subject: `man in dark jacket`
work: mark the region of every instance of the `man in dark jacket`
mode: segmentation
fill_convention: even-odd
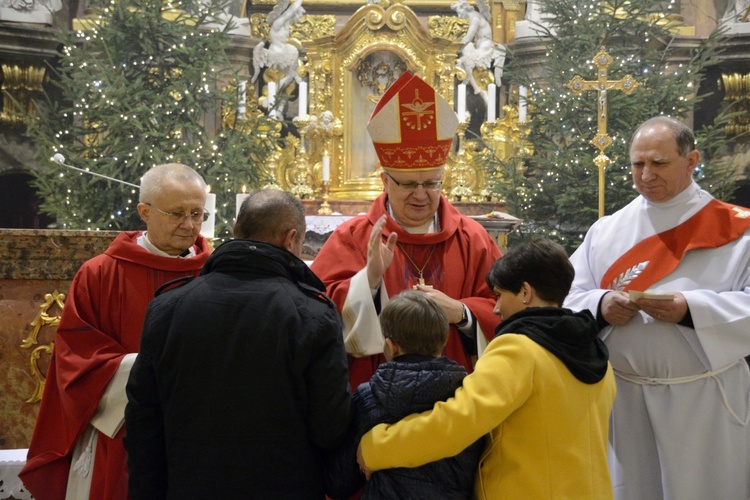
[[[218,247],[196,279],[151,301],[142,332],[141,350],[128,380],[125,445],[128,455],[131,498],[274,498],[323,499],[322,450],[336,447],[343,438],[350,420],[347,364],[336,306],[324,295],[325,287],[299,258],[305,233],[304,209],[298,199],[282,191],[266,190],[252,194],[242,205],[234,231],[235,239]]]
[[[333,454],[326,474],[329,492],[333,498],[347,498],[364,485],[362,499],[417,500],[430,498],[451,499],[467,499],[471,497],[480,456],[484,448],[484,440],[480,439],[458,455],[412,469],[398,468],[377,471],[367,483],[356,462],[356,449],[362,435],[378,423],[395,423],[407,415],[428,410],[438,401],[444,401],[453,395],[466,375],[465,369],[453,360],[441,355],[449,334],[448,320],[437,302],[423,292],[405,291],[393,298],[384,308],[379,318],[385,340],[384,353],[388,361],[378,367],[371,380],[360,385],[352,398],[354,418],[351,428],[340,448]]]

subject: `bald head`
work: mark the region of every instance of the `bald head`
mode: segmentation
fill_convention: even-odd
[[[679,156],[687,157],[695,148],[695,137],[693,131],[686,125],[680,121],[670,117],[664,116],[657,116],[643,122],[635,131],[631,139],[631,147],[636,137],[644,130],[650,129],[656,127],[662,127],[671,131],[673,135]]]
[[[160,195],[167,180],[182,184],[189,184],[194,183],[200,186],[201,189],[205,191],[206,184],[203,178],[192,168],[180,163],[170,163],[157,165],[148,170],[141,179],[140,187],[139,202],[143,203],[147,203],[156,198]]]

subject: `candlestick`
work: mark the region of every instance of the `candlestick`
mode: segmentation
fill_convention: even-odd
[[[493,83],[488,85],[487,93],[488,91],[488,102],[487,117],[487,121],[490,122],[494,121],[496,117],[495,111],[496,105],[496,92],[497,88],[495,84]]]
[[[457,105],[457,112],[459,121],[461,122],[465,121],[466,117],[466,84],[458,84]]]
[[[332,215],[332,210],[328,201],[329,196],[328,193],[329,188],[329,184],[328,180],[323,179],[321,188],[322,194],[322,202],[320,207],[318,210],[318,215]]]
[[[298,116],[303,119],[307,118],[307,105],[308,97],[307,93],[308,91],[307,82],[303,81],[299,82],[298,112]]]
[[[301,199],[313,194],[313,190],[311,186],[312,176],[311,168],[308,163],[309,160],[305,142],[305,138],[307,133],[310,122],[310,118],[303,118],[295,117],[294,122],[297,126],[300,136],[298,148],[293,161],[289,167],[293,169],[291,176],[294,184],[291,188],[291,193]]]
[[[518,121],[525,124],[527,116],[527,88],[524,86],[519,86],[519,116]]]
[[[244,119],[246,115],[246,80],[241,80],[238,85],[238,99],[237,118]]]
[[[246,199],[250,196],[247,192],[246,193],[247,189],[246,185],[242,185],[242,192],[236,194],[236,213],[235,217],[239,217],[238,216],[241,206],[245,199]]]
[[[202,223],[200,234],[210,241],[214,239],[216,204],[216,195],[213,193],[207,192],[206,196],[205,209],[209,214],[208,219]],[[210,189],[209,185],[206,190]]]
[[[327,152],[324,152],[322,158],[322,181],[330,181],[330,157]]]

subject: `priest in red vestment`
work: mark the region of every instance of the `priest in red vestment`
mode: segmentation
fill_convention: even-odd
[[[138,210],[147,227],[147,232],[129,231],[120,233],[104,253],[84,263],[72,282],[57,332],[40,408],[25,467],[19,475],[30,492],[38,499],[128,499],[126,456],[122,440],[124,432],[125,383],[139,347],[141,331],[148,303],[160,285],[181,277],[198,275],[210,251],[209,243],[198,233],[205,218],[205,182],[197,172],[182,164],[166,164],[153,167],[142,177]]]
[[[454,110],[432,87],[415,75],[406,72],[387,90],[373,111],[368,129],[383,170],[380,175],[385,191],[377,198],[366,215],[356,217],[339,226],[322,248],[312,264],[312,269],[325,283],[329,294],[339,308],[344,324],[345,345],[349,356],[350,382],[353,388],[370,379],[378,365],[385,361],[382,353],[384,342],[377,315],[390,297],[408,289],[420,290],[438,300],[451,324],[451,332],[444,353],[471,371],[473,358],[493,336],[499,318],[491,313],[496,301],[485,282],[485,275],[501,254],[496,244],[480,224],[458,212],[441,193],[445,162],[451,149],[458,121]]]

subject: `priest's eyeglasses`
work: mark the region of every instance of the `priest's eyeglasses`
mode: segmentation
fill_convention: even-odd
[[[385,173],[396,185],[405,190],[411,191],[415,191],[421,186],[427,191],[439,191],[443,183],[443,180],[429,180],[422,183],[418,183],[413,181],[405,182],[401,182],[392,177],[386,170]]]
[[[195,211],[188,213],[180,211],[178,212],[168,212],[160,209],[148,203],[144,203],[161,213],[168,216],[169,223],[170,222],[177,225],[181,224],[189,217],[193,223],[199,224],[208,220],[210,213],[204,209],[202,212]]]

